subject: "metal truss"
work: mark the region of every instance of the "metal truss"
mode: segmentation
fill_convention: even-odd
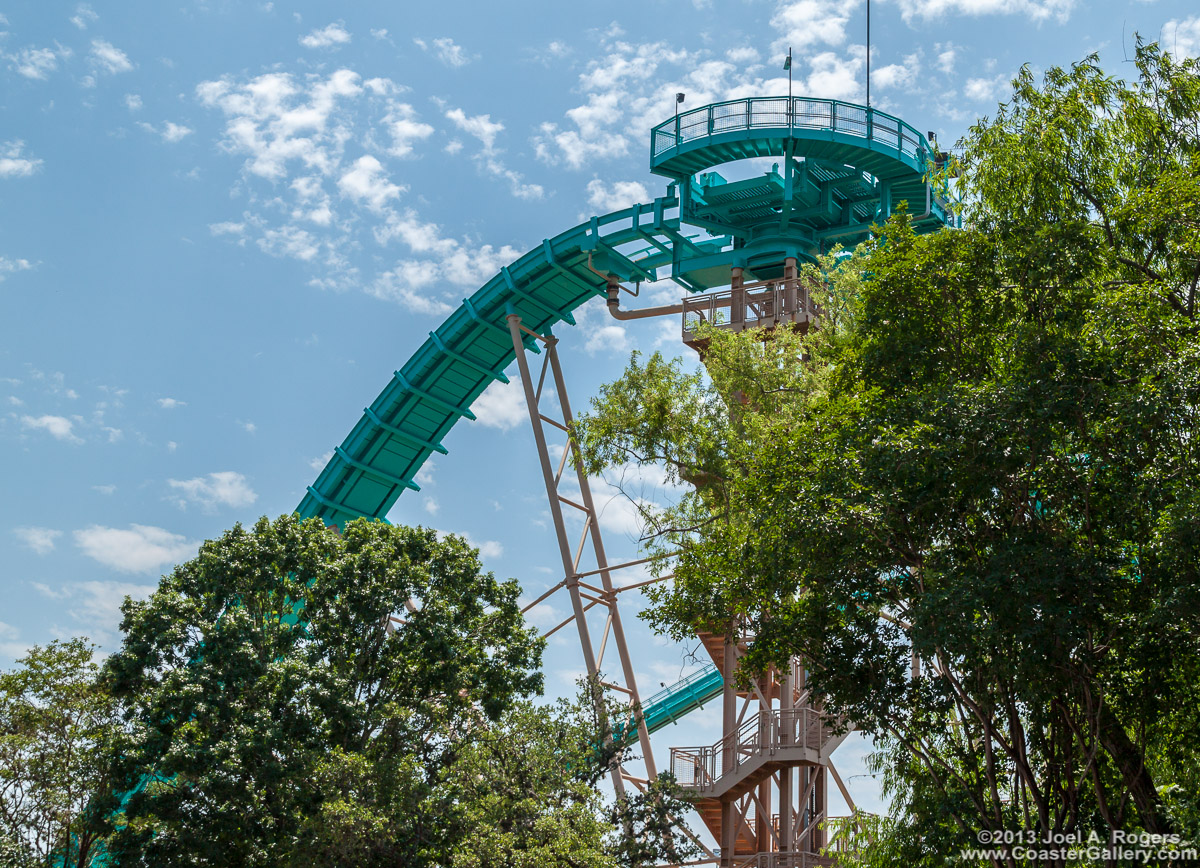
[[[622,765],[613,766],[612,783],[619,798],[625,796],[627,782],[639,790],[658,776],[647,729],[641,711],[641,701],[618,604],[618,594],[649,584],[645,581],[618,587],[613,582],[613,572],[648,562],[649,558],[610,566],[604,547],[599,520],[589,482],[573,433],[573,417],[557,348],[558,340],[551,333],[541,334],[522,325],[521,316],[512,311],[506,316],[517,360],[562,563],[564,579],[526,607],[525,612],[565,587],[573,609],[570,617],[547,632],[547,636],[574,622],[577,629],[589,681],[624,697],[629,715],[617,725],[635,721],[645,771],[643,777],[632,774]],[[525,336],[534,338],[544,349],[536,383],[529,363]],[[571,539],[563,509],[569,507],[582,515],[583,527],[577,542]],[[594,642],[588,615],[594,610],[604,618],[598,646]],[[547,434],[551,433],[564,441],[561,455],[555,465]],[[545,391],[548,384],[557,403],[560,418],[554,418],[546,408]],[[578,486],[578,500],[563,494],[564,475]],[[605,672],[605,658],[613,650],[617,658],[616,672]],[[585,555],[590,552],[595,569],[581,570]],[[599,714],[605,714],[602,697],[597,696]]]

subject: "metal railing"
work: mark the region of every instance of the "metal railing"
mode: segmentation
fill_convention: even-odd
[[[811,707],[761,713],[744,722],[736,732],[709,746],[671,748],[671,771],[680,785],[701,791],[715,788],[723,777],[736,774],[743,765],[759,756],[797,747],[819,752],[834,734],[834,723]]]
[[[739,868],[819,868],[824,868],[834,865],[834,858],[816,853],[805,851],[775,851],[759,853],[737,864]]]
[[[835,100],[794,97],[753,97],[711,104],[679,114],[654,127],[651,133],[653,158],[686,143],[733,131],[761,129],[829,130],[883,143],[914,159],[932,151],[923,135],[910,125],[891,115],[860,105]]]
[[[695,339],[697,330],[701,324],[736,330],[777,325],[784,322],[797,323],[807,322],[816,317],[817,311],[806,284],[801,281],[783,281],[761,287],[737,289],[731,288],[703,295],[682,298],[683,315],[682,335],[685,342]]]

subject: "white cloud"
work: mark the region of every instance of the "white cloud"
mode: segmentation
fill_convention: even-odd
[[[6,657],[15,660],[22,658],[28,653],[30,647],[28,643],[20,641],[20,631],[8,624],[0,621],[0,656]]]
[[[309,465],[314,471],[319,472],[323,470],[332,458],[334,453],[331,449],[322,455],[312,459],[309,461]]]
[[[50,48],[38,48],[28,47],[20,50],[11,60],[17,73],[26,78],[37,80],[47,80],[50,74],[57,69],[59,54]]]
[[[164,123],[164,127],[160,134],[165,141],[174,143],[191,134],[193,130],[183,125],[176,124],[172,122],[168,121]]]
[[[239,421],[238,425],[239,424],[243,429],[246,433],[252,434],[256,433],[257,427],[255,423],[249,421],[243,422]]]
[[[32,583],[34,588],[50,599],[62,602],[56,608],[64,611],[73,619],[85,628],[90,639],[103,649],[114,650],[120,641],[119,626],[122,619],[121,606],[127,597],[140,600],[150,596],[155,590],[155,585],[124,582],[87,581],[70,583],[57,591],[41,583]]]
[[[437,224],[421,221],[415,211],[409,210],[401,214],[390,214],[384,226],[376,229],[376,239],[381,245],[398,238],[414,252],[420,254],[432,253],[445,256],[454,252],[459,247],[458,242],[453,239],[443,237]]]
[[[504,550],[502,544],[497,541],[486,540],[476,546],[479,550],[481,559],[497,559],[503,556]],[[475,545],[474,541],[470,541],[472,545]]]
[[[970,100],[981,102],[995,102],[1005,93],[1010,85],[1010,76],[1002,74],[992,78],[969,78],[963,88],[964,94]]]
[[[125,95],[124,100],[127,107],[130,112],[135,112],[141,110],[143,106],[143,101],[140,95],[131,93]]]
[[[102,564],[123,572],[140,573],[151,572],[165,565],[177,563],[194,555],[198,548],[198,543],[158,527],[132,524],[128,530],[95,525],[73,532],[75,543],[85,555]]]
[[[116,74],[130,71],[135,67],[125,53],[105,40],[97,39],[92,41],[92,48],[90,54],[90,59],[94,67],[100,71],[110,74]]]
[[[1200,14],[1189,18],[1181,20],[1172,19],[1163,26],[1160,36],[1160,43],[1162,47],[1176,57],[1200,57]]]
[[[307,170],[329,175],[336,171],[345,144],[353,135],[353,121],[343,105],[363,92],[359,74],[342,68],[323,78],[315,75],[299,80],[286,73],[268,73],[238,84],[228,77],[200,83],[195,91],[203,105],[221,110],[227,119],[222,145],[228,152],[246,156],[245,172],[273,181],[286,177],[290,163],[301,163]]]
[[[90,23],[98,20],[100,16],[87,4],[79,4],[76,8],[76,13],[68,20],[76,27],[81,30],[86,29]]]
[[[624,156],[629,150],[629,140],[618,132],[592,140],[585,139],[577,130],[560,130],[556,124],[547,122],[540,126],[540,135],[534,139],[537,156],[550,164],[562,162],[572,169],[579,169],[598,161]]]
[[[602,44],[601,59],[591,61],[579,78],[581,92],[586,93],[586,101],[564,113],[568,127],[552,122],[542,123],[532,141],[538,158],[549,164],[564,164],[573,170],[627,154],[633,141],[642,140],[652,124],[669,116],[675,109],[674,96],[675,91],[687,91],[702,104],[706,95],[679,81],[663,80],[657,74],[665,66],[683,67],[693,59],[687,52],[673,49],[664,42],[630,44],[617,39],[608,39]],[[731,64],[717,63],[732,69]]]
[[[213,510],[218,507],[242,508],[253,504],[257,499],[257,495],[249,485],[242,474],[231,471],[221,471],[187,480],[168,479],[168,483],[172,490],[180,493],[175,502],[183,509],[190,503],[197,504],[207,510]]]
[[[430,457],[422,466],[414,477],[414,481],[423,488],[429,488],[435,484],[434,469],[435,461]]]
[[[158,398],[157,402],[160,407],[164,409],[174,409],[178,407],[187,406],[186,402],[181,401],[170,397]]]
[[[17,527],[13,532],[25,545],[39,555],[49,554],[55,547],[55,539],[62,535],[62,531],[54,529],[35,527]]]
[[[439,61],[448,66],[458,68],[469,64],[471,60],[461,45],[457,45],[450,37],[434,38],[429,44],[423,39],[416,38],[412,41],[424,51],[432,52]]]
[[[469,117],[461,108],[453,108],[445,111],[445,115],[458,129],[481,141],[482,148],[476,159],[483,170],[490,176],[504,179],[509,182],[512,195],[523,200],[541,200],[544,196],[544,188],[538,184],[526,183],[522,174],[507,167],[500,159],[500,150],[495,147],[496,136],[505,128],[501,122],[493,122],[488,113]],[[455,147],[447,146],[447,152],[457,152],[461,147],[460,143]]]
[[[10,259],[0,256],[0,284],[10,275],[21,271],[31,270],[34,266],[26,259]]]
[[[478,139],[483,145],[485,149],[490,150],[494,148],[496,136],[504,129],[503,123],[491,121],[490,114],[467,116],[461,108],[453,108],[445,112],[445,117],[461,130]]]
[[[617,324],[610,324],[590,331],[585,344],[585,348],[588,353],[594,355],[600,352],[624,352],[630,347],[625,327]]]
[[[108,484],[103,485],[93,485],[91,488],[101,494],[106,495],[112,495],[117,489],[117,485]]]
[[[351,169],[344,173],[338,180],[338,186],[343,195],[357,201],[364,202],[371,212],[381,213],[385,205],[392,199],[398,198],[405,189],[390,182],[382,165],[374,156],[366,155],[356,160]]]
[[[413,253],[434,258],[422,260],[406,260],[399,262],[394,270],[380,275],[380,280],[386,284],[385,290],[400,285],[416,290],[444,281],[463,287],[477,287],[496,273],[500,267],[516,259],[521,252],[507,245],[497,248],[487,244],[476,247],[468,247],[454,239],[443,236],[438,225],[422,221],[412,210],[399,214],[390,214],[385,225],[375,229],[376,240],[384,246],[394,240],[401,240]],[[375,287],[371,291],[379,295],[380,287]],[[379,297],[388,297],[386,291]]]
[[[23,156],[24,142],[20,140],[14,140],[0,144],[0,178],[11,177],[22,177],[31,175],[41,168],[43,161],[39,159]]]
[[[897,64],[891,64],[872,70],[871,76],[873,86],[881,90],[908,87],[918,81],[920,73],[920,56],[914,53],[905,57],[903,63]]]
[[[307,48],[314,49],[328,48],[348,44],[351,40],[351,35],[340,22],[334,22],[323,28],[314,30],[307,35],[299,38],[299,44]]]
[[[508,385],[494,380],[475,401],[471,408],[479,424],[507,431],[527,421],[529,417],[524,398],[523,388],[518,377],[513,377]]]
[[[387,153],[396,157],[404,157],[412,153],[415,143],[431,136],[434,132],[434,126],[416,120],[416,113],[412,106],[404,103],[396,103],[384,118],[384,122],[392,138],[392,143]]]
[[[849,56],[831,52],[823,52],[813,57],[810,62],[811,71],[806,80],[805,91],[807,95],[828,99],[855,99],[862,91],[861,77],[865,62],[865,50],[852,50]]]
[[[407,310],[414,313],[433,315],[444,315],[454,310],[450,304],[432,295],[432,289],[436,284],[436,276],[427,269],[423,262],[400,262],[395,269],[379,274],[367,288],[368,293],[377,298],[398,303]]]
[[[485,151],[479,156],[483,167],[490,176],[504,179],[509,182],[511,194],[518,199],[527,200],[540,200],[544,198],[545,192],[543,186],[533,183],[526,183],[522,174],[506,167],[504,163],[490,152]]]
[[[520,253],[507,246],[497,248],[445,237],[437,225],[421,219],[413,209],[398,207],[407,186],[393,180],[385,157],[408,157],[419,142],[434,135],[434,127],[421,121],[413,107],[395,97],[407,89],[387,79],[362,80],[356,72],[344,68],[327,75],[293,76],[276,72],[240,81],[230,76],[202,83],[195,90],[200,102],[225,114],[226,126],[220,143],[227,152],[245,157],[237,194],[249,193],[250,204],[239,219],[210,224],[210,231],[243,245],[252,240],[268,255],[294,258],[324,272],[311,276],[309,286],[340,291],[355,287],[383,299],[398,301],[416,311],[446,312],[445,301],[425,288],[434,283],[478,286]],[[384,247],[397,240],[406,245],[414,256],[379,268],[375,274],[361,278],[344,251],[361,248],[364,235]],[[494,150],[485,147],[476,157],[482,168],[510,185],[514,195],[527,199],[543,197],[544,191],[501,164]],[[470,118],[463,113],[460,120],[488,145],[502,126],[485,115]],[[344,153],[350,142],[362,142],[368,152],[347,161]]]
[[[144,122],[139,122],[138,126],[145,130],[161,137],[163,141],[170,143],[175,143],[180,141],[187,136],[193,133],[193,129],[167,120],[164,124],[161,130],[151,124]]]
[[[951,43],[940,43],[935,46],[938,53],[936,64],[938,68],[943,74],[948,75],[952,74],[955,64],[957,58],[958,48]]]
[[[780,34],[773,46],[777,53],[790,46],[796,54],[804,54],[808,48],[821,44],[840,46],[847,40],[846,28],[851,14],[860,4],[861,0],[796,0],[779,5],[769,24]]]
[[[588,203],[596,214],[602,214],[630,207],[631,205],[650,201],[651,197],[645,186],[641,182],[627,181],[618,181],[610,186],[599,179],[594,179],[587,184]]]
[[[225,221],[219,223],[209,224],[210,231],[214,236],[231,235],[240,236],[245,232],[246,224],[242,222]]]
[[[759,58],[759,54],[758,50],[750,46],[741,46],[730,49],[726,52],[726,58],[732,63],[744,65],[749,65],[758,62]]]
[[[76,444],[84,442],[73,433],[73,420],[64,417],[52,415],[43,415],[39,417],[23,416],[21,420],[23,426],[30,429],[47,431],[55,439]]]
[[[952,14],[975,16],[993,14],[1020,15],[1035,23],[1040,23],[1050,18],[1065,22],[1076,4],[1076,0],[896,0],[906,24],[917,17],[928,19],[939,18]]]
[[[423,504],[423,509],[431,515],[436,515],[440,508],[438,501],[432,497],[426,497]]]
[[[276,229],[266,229],[257,243],[263,251],[273,256],[294,258],[303,261],[312,261],[320,251],[320,246],[316,238],[309,232],[296,226],[287,225]]]
[[[500,542],[487,540],[480,542],[475,540],[469,534],[463,533],[459,533],[469,545],[479,550],[480,558],[484,560],[497,559],[503,556],[504,548]]]

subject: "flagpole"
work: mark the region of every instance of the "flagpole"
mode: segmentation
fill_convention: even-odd
[[[871,48],[870,25],[870,0],[867,0],[866,5],[866,104],[869,109],[871,104],[870,95],[870,54]]]
[[[793,110],[792,57],[792,49],[789,45],[788,53],[783,67],[788,71],[789,88],[788,93],[788,105],[787,116],[790,136],[791,130],[794,125]]]

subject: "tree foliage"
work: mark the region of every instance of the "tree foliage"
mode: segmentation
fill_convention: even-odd
[[[697,489],[653,518],[654,546],[681,548],[672,589],[659,590],[651,616],[660,628],[681,637],[698,628],[743,631],[754,639],[747,665],[760,668],[798,653],[813,662],[812,686],[837,710],[879,738],[909,849],[904,865],[930,864],[966,845],[979,829],[1028,829],[1042,834],[1127,828],[1195,835],[1200,665],[1200,354],[1195,297],[1200,281],[1200,77],[1196,60],[1177,62],[1153,45],[1138,45],[1135,83],[1107,77],[1091,58],[1036,82],[1027,68],[1016,78],[1012,99],[970,131],[963,160],[966,228],[918,237],[902,213],[849,260],[826,259],[808,278],[823,284],[824,327],[808,335],[708,333],[707,381],[659,358],[636,358],[579,424],[592,469],[627,460],[662,462]],[[912,653],[922,661],[922,677],[911,677]]]
[[[104,786],[107,745],[117,728],[116,706],[111,696],[97,684],[98,666],[93,662],[94,646],[81,638],[32,648],[12,671],[0,673],[0,864],[22,867],[54,862],[67,868],[82,868],[94,864],[103,842],[89,827],[89,804],[92,793]]]
[[[461,538],[363,520],[349,523],[341,534],[317,521],[284,517],[246,529],[238,525],[167,576],[150,600],[124,604],[125,645],[105,664],[104,681],[123,705],[126,728],[109,755],[114,785],[97,799],[96,814],[112,832],[111,852],[120,866],[377,866],[638,868],[661,852],[687,852],[670,838],[664,812],[687,807],[661,786],[647,796],[608,806],[596,785],[622,753],[603,737],[618,713],[594,701],[590,688],[577,701],[535,706],[543,641],[521,619],[516,581],[501,582],[481,570],[477,555]]]
[[[166,577],[149,601],[125,603],[124,645],[105,665],[106,683],[123,703],[131,735],[113,752],[113,768],[123,794],[113,846],[121,865],[241,865],[324,864],[296,851],[299,840],[320,841],[309,818],[324,816],[335,825],[358,812],[365,825],[365,856],[393,864],[440,864],[462,829],[446,819],[442,778],[461,761],[461,753],[524,698],[540,690],[540,639],[521,621],[517,585],[481,572],[476,553],[457,537],[438,538],[434,532],[364,521],[350,522],[342,535],[314,520],[261,520],[252,530],[237,526]]]

